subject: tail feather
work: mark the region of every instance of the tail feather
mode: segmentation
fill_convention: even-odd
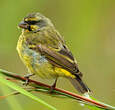
[[[77,75],[76,74],[76,78],[72,79],[74,78],[70,78],[70,80],[72,84],[79,92],[83,94],[87,92],[88,92],[92,91],[87,87],[87,85],[83,83],[82,79]]]

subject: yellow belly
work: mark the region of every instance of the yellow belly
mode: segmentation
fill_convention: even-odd
[[[42,78],[55,78],[59,76],[69,77],[73,77],[74,79],[74,75],[73,75],[69,72],[64,69],[56,67],[55,67],[51,64],[49,62],[44,56],[42,56],[37,52],[33,50],[28,48],[25,44],[22,39],[19,39],[17,46],[17,49],[20,57],[26,66],[30,73],[36,74]]]

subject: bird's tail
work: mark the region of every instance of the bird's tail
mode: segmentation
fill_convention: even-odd
[[[87,87],[86,83],[85,85],[80,76],[76,75],[76,78],[70,78],[70,80],[72,84],[79,92],[83,94],[86,93],[90,92],[91,90]]]

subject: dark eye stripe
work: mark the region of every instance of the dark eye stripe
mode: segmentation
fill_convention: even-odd
[[[37,21],[24,21],[29,24],[33,24],[33,25],[39,22]]]

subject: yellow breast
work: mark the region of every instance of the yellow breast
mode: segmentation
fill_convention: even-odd
[[[51,64],[49,62],[44,56],[42,56],[37,52],[29,48],[28,45],[27,45],[24,37],[23,34],[22,34],[19,39],[17,45],[17,50],[20,57],[23,62],[26,66],[30,73],[33,73],[38,75],[43,78],[54,78],[59,76],[66,77],[70,77],[74,78],[75,76],[71,74],[71,73],[66,70],[61,68],[55,67]]]

